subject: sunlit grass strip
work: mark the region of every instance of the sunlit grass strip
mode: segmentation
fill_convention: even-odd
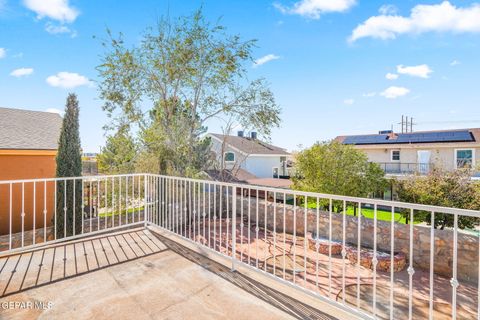
[[[127,210],[113,211],[112,213],[112,211],[101,213],[99,215],[100,218],[116,216],[121,215],[129,214],[133,213],[137,213],[144,210],[144,206],[140,206],[142,207],[128,208]]]

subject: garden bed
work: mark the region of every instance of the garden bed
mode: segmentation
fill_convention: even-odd
[[[314,235],[308,237],[309,247],[312,251],[317,251],[322,254],[329,255],[331,250],[331,255],[340,255],[343,247],[341,242],[335,241],[331,241],[327,239],[323,238],[318,238]]]
[[[391,270],[391,255],[392,254],[380,251],[376,251],[376,257],[378,262],[376,268],[377,271],[383,271],[387,272]],[[360,265],[366,268],[373,270],[374,266],[373,264],[374,250],[366,248],[360,248]],[[406,257],[404,253],[400,252],[395,252],[393,259],[393,271],[396,272],[402,271],[406,265]],[[358,249],[350,246],[346,246],[346,256],[349,261],[353,264],[357,264],[358,253]]]

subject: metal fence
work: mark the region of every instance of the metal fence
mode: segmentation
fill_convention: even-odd
[[[394,162],[376,162],[382,169],[386,174],[417,174],[424,175],[429,173],[434,168],[433,164],[427,163],[416,163]]]
[[[472,224],[477,226],[480,213],[475,211],[398,202],[324,194],[149,174],[8,181],[0,181],[0,255],[54,242],[136,225],[155,225],[172,234],[231,259],[232,269],[241,264],[272,278],[367,318],[403,319],[426,318],[476,318],[480,317],[479,274],[480,241],[476,229],[466,229]]]
[[[336,305],[356,312],[359,316],[391,319],[436,318],[474,318],[479,316],[478,266],[480,246],[477,236],[460,230],[459,223],[471,218],[477,223],[480,212],[415,204],[331,195],[164,176],[151,175],[147,178],[149,201],[146,214],[149,222],[195,243],[232,259],[232,269],[240,262],[277,279],[303,289]],[[450,227],[441,229],[433,227],[448,219]],[[405,221],[416,222],[420,215],[427,222],[419,225]]]
[[[23,250],[40,245],[77,238],[88,234],[92,234],[120,228],[135,224],[145,224],[144,209],[146,182],[146,177],[142,174],[125,175],[81,177],[0,181],[0,254]]]

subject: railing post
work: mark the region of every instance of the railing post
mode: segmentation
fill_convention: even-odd
[[[147,222],[148,206],[148,202],[147,191],[148,187],[147,178],[147,174],[145,174],[144,177],[144,225],[145,229],[147,226]]]
[[[232,190],[232,227],[231,231],[232,237],[232,266],[231,270],[234,271],[236,270],[236,265],[235,267],[236,259],[236,217],[237,211],[236,213],[237,203],[236,199],[237,191],[237,187],[233,185]]]

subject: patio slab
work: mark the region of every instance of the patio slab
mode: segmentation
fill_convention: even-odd
[[[270,291],[212,261],[197,261],[170,248],[147,230],[139,229],[111,235],[106,235],[63,244],[48,248],[0,258],[0,319],[189,319],[328,319],[332,318],[299,302],[277,293]],[[251,288],[245,291],[242,286]]]

